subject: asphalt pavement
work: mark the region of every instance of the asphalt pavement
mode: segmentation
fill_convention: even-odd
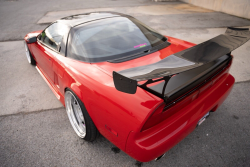
[[[93,11],[117,11],[132,15],[165,35],[171,36],[192,42],[197,44],[214,37],[225,32],[227,26],[244,27],[250,27],[250,20],[245,19],[197,7],[180,2],[153,2],[149,0],[102,0],[86,1],[74,0],[70,1],[62,0],[59,4],[57,0],[45,1],[20,0],[0,0],[0,74],[0,166],[135,166],[136,161],[123,152],[115,153],[110,149],[115,146],[102,136],[94,142],[90,143],[80,139],[75,135],[68,120],[65,110],[33,66],[29,65],[26,59],[22,40],[27,32],[44,29],[52,20],[71,14]],[[231,53],[235,56],[231,72],[236,79],[236,83],[231,93],[221,107],[187,137],[168,152],[161,160],[143,163],[144,166],[250,166],[250,103],[249,99],[250,95],[250,42]]]

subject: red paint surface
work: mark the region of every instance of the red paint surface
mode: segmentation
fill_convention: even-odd
[[[210,83],[210,86],[205,87],[196,93],[195,98],[191,103],[178,103],[172,108],[164,112],[163,116],[164,120],[160,123],[149,129],[142,131],[142,127],[150,116],[159,105],[163,103],[163,100],[138,87],[136,94],[127,94],[116,90],[113,83],[112,72],[149,64],[154,63],[172,54],[190,47],[194,46],[194,44],[181,40],[169,37],[170,46],[166,48],[151,54],[132,60],[120,63],[113,63],[105,62],[92,64],[78,61],[68,58],[56,53],[45,47],[38,42],[32,44],[28,44],[29,49],[37,62],[37,66],[55,91],[60,96],[60,100],[64,105],[64,94],[66,88],[70,89],[81,99],[95,124],[101,134],[118,147],[127,153],[132,157],[140,161],[144,162],[152,160],[164,153],[180,141],[194,129],[199,119],[207,112],[218,107],[222,103],[229,93],[234,83],[234,78],[228,73],[229,67],[219,76]],[[42,31],[37,31],[26,35],[25,39],[30,36],[37,35]]]

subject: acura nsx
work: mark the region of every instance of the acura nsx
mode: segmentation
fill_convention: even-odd
[[[225,33],[215,37],[198,45],[168,36],[164,36],[131,16],[119,13],[109,12],[94,12],[69,16],[55,21],[43,30],[29,33],[24,38],[25,51],[29,63],[34,65],[56,96],[65,107],[71,125],[78,136],[88,141],[94,141],[100,133],[119,148],[135,159],[141,162],[146,162],[160,157],[184,138],[206,119],[211,112],[215,111],[223,102],[229,94],[235,82],[234,77],[228,73],[233,59],[231,52],[246,42],[250,39],[250,33],[248,29],[236,28],[228,28]]]

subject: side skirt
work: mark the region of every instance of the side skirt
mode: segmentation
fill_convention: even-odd
[[[52,91],[55,95],[57,99],[61,101],[62,97],[60,94],[61,94],[61,93],[57,91],[47,78],[43,73],[41,69],[40,71],[40,68],[37,66],[35,67],[39,73],[48,85]]]

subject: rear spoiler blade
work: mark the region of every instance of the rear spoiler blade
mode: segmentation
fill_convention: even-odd
[[[127,93],[132,94],[136,93],[137,87],[138,86],[150,92],[150,90],[146,85],[151,83],[160,81],[161,80],[165,80],[165,84],[162,91],[162,94],[157,94],[155,95],[165,99],[164,94],[167,83],[172,76],[178,74],[182,72],[196,68],[211,62],[227,54],[231,55],[231,52],[245,43],[250,39],[250,32],[248,28],[233,28],[229,27],[224,34],[218,36],[195,46],[182,51],[176,53],[165,58],[158,62],[151,64],[128,69],[116,72],[117,71],[113,71],[113,76],[114,84],[117,90]],[[147,81],[143,84],[139,86],[138,81]],[[160,78],[162,79],[155,79]]]

